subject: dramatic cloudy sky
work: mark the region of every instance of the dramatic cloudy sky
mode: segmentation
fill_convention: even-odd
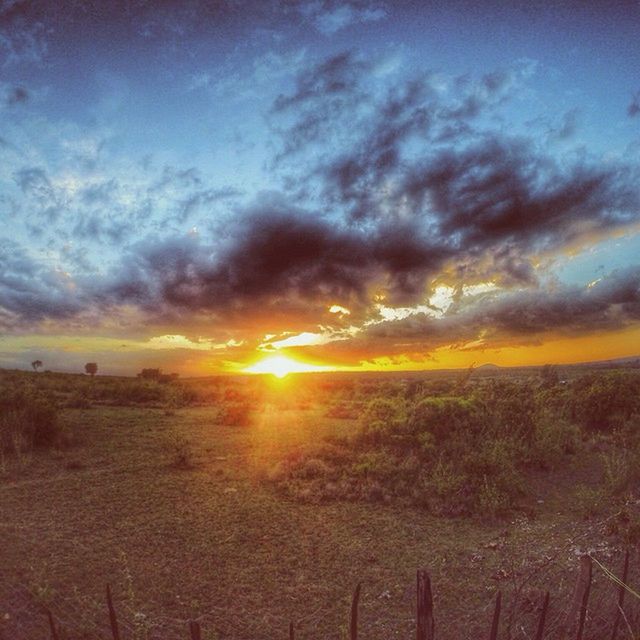
[[[360,368],[434,368],[489,362],[507,365],[578,361],[640,354],[640,4],[636,2],[541,1],[229,0],[205,1],[133,0],[122,1],[0,0],[0,367],[26,367],[37,357],[51,369],[76,370],[96,359],[102,372],[132,373],[147,365],[194,374],[235,371],[275,351],[321,365]]]

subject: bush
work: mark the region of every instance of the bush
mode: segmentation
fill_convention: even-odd
[[[314,501],[333,499],[362,500],[394,500],[421,506],[438,515],[455,516],[474,514],[495,517],[511,511],[526,493],[525,475],[531,467],[550,469],[579,447],[580,430],[563,417],[549,411],[539,400],[539,394],[556,393],[532,384],[497,381],[485,381],[459,396],[444,395],[425,397],[420,388],[413,388],[411,393],[371,396],[360,416],[356,433],[336,446],[339,455],[315,448],[280,466],[270,480],[290,495]]]
[[[409,423],[411,431],[415,434],[429,433],[437,445],[447,440],[451,441],[460,435],[467,438],[472,434],[477,434],[482,428],[482,420],[477,403],[467,399],[456,397],[444,397],[440,398],[427,398],[420,401],[413,409]]]
[[[391,441],[396,437],[401,436],[406,423],[406,413],[404,403],[400,400],[392,398],[376,398],[368,402],[360,417],[360,430],[358,436],[361,441],[378,444]]]
[[[59,424],[56,405],[52,398],[28,389],[5,389],[0,395],[0,446],[3,451],[13,451],[18,452],[31,450],[35,448],[46,448],[58,443],[62,434],[62,430]]]
[[[227,426],[245,426],[250,423],[251,415],[251,405],[247,402],[226,402],[219,408],[216,423]]]
[[[626,422],[630,420],[635,413],[640,413],[640,375],[617,372],[602,375],[590,374],[577,380],[571,390],[571,409],[572,415],[576,421],[588,430],[610,432],[617,428],[623,428]]]
[[[92,406],[90,401],[85,395],[78,391],[76,391],[71,394],[66,403],[66,407],[70,408],[79,409],[88,409]]]
[[[170,444],[172,452],[170,464],[169,466],[174,469],[181,470],[190,470],[195,468],[194,455],[190,443],[185,439],[176,434],[175,433],[171,440]]]
[[[615,447],[608,451],[600,454],[603,467],[603,482],[605,490],[612,496],[618,496],[629,491],[633,491],[640,480],[640,455],[636,449]]]

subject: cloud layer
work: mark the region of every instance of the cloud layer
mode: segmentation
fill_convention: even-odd
[[[0,115],[5,123],[0,140],[0,208],[9,225],[0,235],[0,333],[68,331],[134,335],[142,340],[156,335],[196,337],[195,344],[291,347],[386,355],[429,351],[448,344],[470,349],[541,339],[554,334],[577,335],[628,328],[639,322],[639,266],[615,263],[594,282],[562,282],[554,269],[568,255],[640,228],[640,167],[631,150],[591,151],[585,131],[589,107],[566,96],[556,110],[540,106],[539,63],[522,56],[501,68],[450,74],[424,63],[408,65],[401,47],[343,48],[354,31],[388,28],[394,3],[358,0],[308,0],[256,3],[250,30],[240,3],[163,3],[152,10],[148,2],[130,2],[129,14],[98,2],[93,11],[79,12],[68,6],[55,17],[48,2],[13,0],[0,3],[0,48],[8,79],[0,85]],[[53,95],[56,83],[43,83],[60,65],[73,75],[71,57],[82,33],[95,34],[102,19],[117,43],[131,30],[134,48],[117,51],[103,70],[97,60],[91,96],[75,95],[83,109],[69,117],[69,100]],[[194,68],[215,41],[226,64]],[[617,106],[622,120],[631,127],[638,112],[636,96]],[[282,44],[287,35],[305,33],[310,46],[289,48]],[[144,73],[119,58],[136,49],[145,63]],[[441,308],[434,301],[444,289],[452,299]],[[182,57],[178,44],[189,41],[191,55]],[[259,58],[246,52],[269,42]],[[196,115],[211,112],[211,118],[201,125]],[[199,100],[205,105],[199,113],[189,111]],[[146,95],[141,88],[146,81],[155,88]]]

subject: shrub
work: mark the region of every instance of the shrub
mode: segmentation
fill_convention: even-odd
[[[558,393],[532,384],[499,381],[484,381],[461,396],[444,395],[426,398],[416,386],[410,393],[398,394],[391,387],[390,394],[370,397],[360,416],[358,427],[352,437],[337,444],[331,460],[328,452],[317,449],[296,454],[296,460],[280,466],[270,479],[280,488],[294,496],[304,496],[305,500],[343,499],[352,500],[395,500],[422,506],[439,515],[456,516],[476,513],[491,517],[502,515],[515,507],[526,492],[525,474],[530,467],[550,469],[579,446],[580,434],[576,426],[540,405],[537,394]]]
[[[600,375],[591,374],[578,379],[571,389],[571,406],[572,416],[584,427],[589,430],[610,432],[617,428],[624,427],[625,423],[636,413],[640,412],[640,375],[629,373],[614,372]]]
[[[62,434],[62,430],[58,421],[56,404],[51,398],[29,389],[6,389],[0,396],[0,447],[5,451],[13,451],[17,452],[39,448],[49,447],[59,442]]]
[[[70,408],[79,409],[88,409],[92,406],[90,401],[85,395],[78,391],[76,391],[71,394],[66,403],[66,407]]]
[[[606,492],[600,487],[590,487],[586,485],[579,485],[575,492],[575,505],[578,512],[584,519],[586,519],[598,516],[603,512],[606,502]]]
[[[634,490],[640,479],[640,456],[637,450],[630,448],[622,448],[614,447],[608,451],[601,453],[600,456],[603,468],[603,484],[606,491],[612,496],[618,496],[626,492]]]
[[[395,436],[400,436],[406,424],[406,412],[404,404],[401,400],[390,398],[376,398],[368,402],[360,417],[360,430],[358,436],[361,441],[376,443],[391,442]]]
[[[190,443],[188,441],[177,434],[174,434],[170,444],[171,448],[171,456],[170,467],[179,470],[192,470],[195,466],[194,458]]]
[[[419,491],[414,492],[414,501],[427,508],[433,513],[437,515],[456,516],[468,512],[470,508],[470,502],[467,490],[467,477],[461,473],[452,462],[440,459],[431,467],[422,469],[419,475]]]
[[[550,412],[543,410],[539,415],[536,425],[533,438],[529,446],[523,451],[523,455],[529,466],[547,470],[552,468],[560,462],[566,455],[575,453],[579,449],[581,436],[579,428],[575,425],[560,417],[554,417]]]
[[[227,426],[245,426],[250,423],[251,413],[251,405],[247,401],[243,402],[228,402],[219,407],[216,423]]]
[[[353,403],[340,402],[329,406],[325,413],[325,416],[338,419],[357,419],[359,416],[359,412],[357,407],[353,405]]]
[[[452,440],[461,434],[465,437],[478,433],[482,427],[481,417],[476,403],[468,399],[456,397],[444,397],[440,398],[427,398],[420,401],[413,409],[409,422],[409,427],[414,434],[422,434],[427,433],[431,435],[436,444],[441,443],[446,440]]]

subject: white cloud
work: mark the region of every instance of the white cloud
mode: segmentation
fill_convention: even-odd
[[[352,326],[342,330],[334,330],[330,328],[320,327],[321,332],[304,332],[273,341],[266,341],[259,345],[258,349],[268,351],[294,347],[311,346],[321,345],[337,341],[347,340],[355,336],[361,330],[357,327]]]
[[[333,314],[350,315],[350,310],[342,306],[338,305],[333,305],[329,308],[329,312]]]

